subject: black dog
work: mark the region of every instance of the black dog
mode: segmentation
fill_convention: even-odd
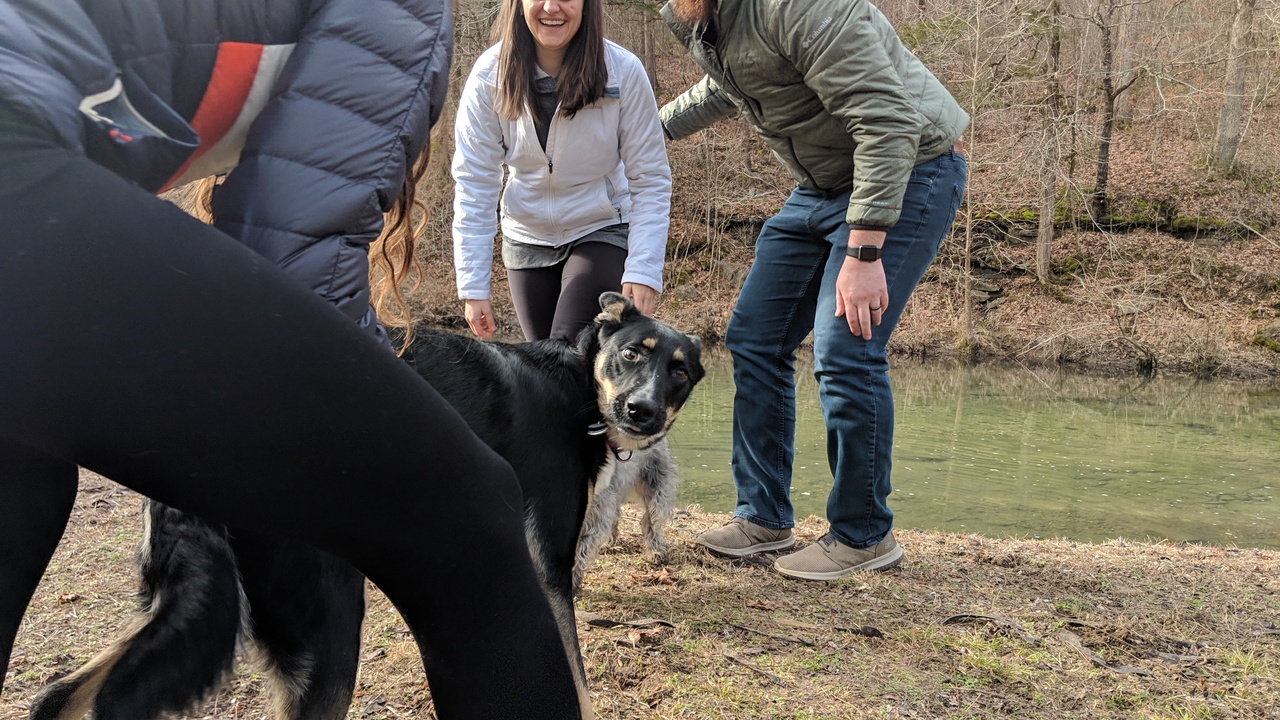
[[[238,638],[247,637],[266,660],[276,718],[315,720],[345,717],[353,694],[364,608],[364,579],[353,567],[311,547],[273,537],[233,533],[153,501],[147,510],[148,528],[139,555],[141,612],[122,637],[80,669],[43,689],[30,708],[34,720],[78,719],[92,708],[94,720],[143,720],[186,709],[213,690],[232,670]],[[661,441],[702,373],[699,340],[645,316],[617,292],[600,296],[602,311],[573,344],[553,340],[516,344],[488,343],[445,332],[417,330],[404,358],[456,408],[477,434],[514,467],[524,494],[527,540],[572,657],[578,657],[579,687],[586,692],[572,606],[575,555],[590,492],[597,476],[611,473],[617,459]],[[439,542],[465,562],[466,538],[448,537]]]

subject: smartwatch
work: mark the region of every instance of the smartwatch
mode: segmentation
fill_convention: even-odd
[[[862,245],[858,246],[851,246],[847,247],[847,256],[866,262],[872,262],[878,260],[882,257],[882,248],[874,245]]]

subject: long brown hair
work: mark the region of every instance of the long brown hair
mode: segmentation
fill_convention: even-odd
[[[496,105],[499,114],[507,120],[515,120],[525,111],[535,114],[536,43],[524,17],[523,0],[503,0],[503,5],[492,29],[492,41],[502,43],[499,58],[498,95]],[[579,28],[567,47],[563,64],[557,79],[557,94],[562,113],[571,118],[580,110],[603,96],[607,79],[607,70],[605,62],[603,9],[602,0],[584,0]]]

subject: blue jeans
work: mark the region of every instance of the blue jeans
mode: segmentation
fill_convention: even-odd
[[[963,156],[950,152],[915,166],[905,193],[900,221],[887,233],[883,257],[889,303],[869,342],[851,332],[845,317],[835,317],[835,283],[844,260],[850,227],[844,222],[851,192],[826,192],[796,188],[780,211],[765,223],[757,239],[755,259],[730,320],[725,341],[733,359],[735,387],[732,470],[738,496],[735,515],[771,529],[793,527],[794,513],[789,494],[794,454],[795,406],[794,362],[796,349],[810,331],[814,332],[815,373],[827,432],[827,453],[834,484],[828,500],[827,517],[836,540],[856,548],[879,543],[892,528],[893,516],[888,504],[894,420],[894,409],[885,348],[909,298],[950,229],[963,194],[967,169]]]

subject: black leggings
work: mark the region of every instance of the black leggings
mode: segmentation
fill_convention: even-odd
[[[553,338],[573,340],[581,329],[590,323],[600,311],[598,299],[602,292],[620,290],[627,253],[625,249],[607,243],[594,241],[578,244],[565,261],[551,267],[508,271],[509,288],[523,333],[527,340]]]
[[[343,557],[373,580],[398,607],[418,642],[440,717],[577,718],[580,706],[565,646],[531,563],[523,531],[521,493],[511,468],[475,436],[440,395],[347,318],[240,244],[76,154],[39,142],[40,134],[5,120],[0,106],[0,613],[0,653],[7,662],[22,614],[66,525],[76,488],[78,464],[172,506],[238,527],[300,538]]]

